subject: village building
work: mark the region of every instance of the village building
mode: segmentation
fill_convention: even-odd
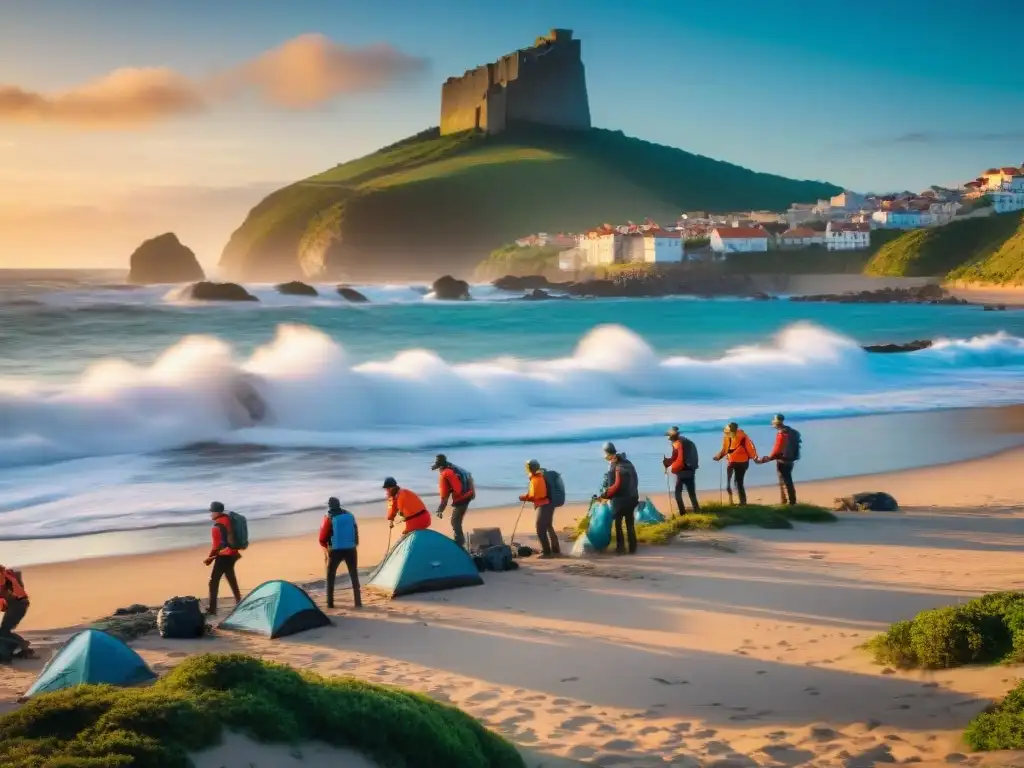
[[[870,247],[870,239],[871,225],[866,223],[840,222],[829,222],[825,233],[827,249],[831,251],[859,250]]]
[[[796,227],[788,229],[779,235],[777,239],[778,247],[783,249],[802,248],[817,245],[825,245],[825,233],[802,227]]]
[[[764,252],[768,250],[769,235],[767,231],[758,227],[717,227],[712,230],[710,241],[711,248],[716,253]]]

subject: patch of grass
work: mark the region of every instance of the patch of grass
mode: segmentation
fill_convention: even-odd
[[[824,508],[809,504],[785,505],[758,505],[736,506],[711,503],[702,505],[702,511],[698,514],[690,513],[672,518],[660,523],[638,524],[636,530],[638,542],[649,544],[667,544],[681,532],[689,530],[717,530],[734,526],[754,526],[767,529],[792,529],[792,522],[821,523],[837,522],[836,516]],[[587,528],[587,517],[578,519],[575,526],[568,536],[574,540],[585,533]]]
[[[95,768],[189,768],[188,754],[216,745],[227,728],[263,742],[293,743],[315,740],[360,751],[386,767],[403,768],[414,764],[473,768],[484,765],[502,768],[521,768],[525,765],[513,746],[459,710],[414,693],[349,678],[327,678],[239,654],[191,657],[151,687],[126,689],[103,686],[85,686],[42,695],[0,719],[0,764],[6,768]]]
[[[574,131],[519,127],[497,136],[463,134],[440,136],[437,128],[277,191],[254,207],[225,248],[220,264],[233,278],[282,280],[302,278],[303,240],[314,220],[317,233],[304,242],[335,242],[324,261],[328,272],[341,269],[352,279],[383,274],[387,267],[403,267],[402,272],[472,269],[486,253],[527,233],[580,231],[603,223],[652,218],[669,223],[685,208],[717,210],[783,209],[795,200],[814,200],[837,192],[833,185],[752,172],[745,168],[605,130]],[[344,206],[344,215],[327,217],[337,231],[323,232],[322,213],[336,205]]]
[[[865,646],[874,656],[876,662],[902,668],[944,669],[971,664],[1016,663],[1024,661],[1024,592],[1000,592],[986,595],[963,604],[924,611],[912,619],[895,623],[884,633],[870,640]]]
[[[1024,749],[1024,682],[1016,686],[1002,701],[975,717],[964,732],[964,740],[975,751],[1018,750]]]
[[[1001,283],[1016,277],[1020,279],[1024,278],[1024,236],[1021,231],[1024,214],[1011,213],[956,221],[944,226],[903,232],[881,247],[865,268],[865,274],[877,276],[946,276],[950,280],[966,280]]]

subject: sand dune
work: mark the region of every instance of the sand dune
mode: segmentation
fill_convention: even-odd
[[[519,572],[486,575],[485,586],[390,601],[371,596],[360,613],[348,608],[348,593],[341,591],[332,626],[275,641],[226,633],[195,641],[167,641],[149,635],[133,645],[160,672],[189,654],[218,650],[243,651],[325,674],[351,676],[411,688],[460,707],[524,747],[534,749],[538,766],[560,757],[598,765],[855,766],[909,762],[927,765],[982,762],[959,742],[967,721],[1016,682],[1019,670],[1004,667],[904,673],[876,666],[857,646],[892,621],[993,590],[1021,588],[1020,550],[1024,547],[1024,450],[952,467],[805,485],[804,497],[821,500],[861,490],[888,490],[909,506],[905,512],[848,514],[836,525],[799,526],[790,532],[739,528],[715,535],[735,551],[698,545],[702,537],[665,547],[646,547],[634,558],[604,557],[585,562],[524,560]],[[33,639],[43,645],[59,641],[63,627],[134,601],[155,602],[175,592],[199,592],[204,573],[196,550],[144,558],[121,558],[31,569],[25,574],[33,588]],[[309,539],[255,544],[240,568],[245,588],[272,576],[311,580],[314,596],[322,600],[318,555]],[[0,706],[11,707],[42,664],[19,665],[0,679]],[[367,523],[365,561],[372,562],[385,543],[386,529]],[[497,521],[508,531],[516,511],[474,512],[473,524]],[[242,755],[248,747],[231,742],[229,754]],[[773,498],[772,488],[751,495]]]

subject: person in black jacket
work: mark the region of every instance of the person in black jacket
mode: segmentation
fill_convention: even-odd
[[[609,470],[606,476],[605,485],[601,498],[610,502],[614,517],[616,545],[616,554],[620,555],[628,553],[635,554],[637,549],[637,542],[635,530],[635,511],[639,502],[638,479],[635,467],[626,457],[625,453],[618,453],[613,443],[607,442],[604,446],[605,457],[609,464]],[[625,522],[626,543],[623,539],[623,522]]]

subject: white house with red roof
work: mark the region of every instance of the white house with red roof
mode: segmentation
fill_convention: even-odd
[[[780,248],[800,248],[815,245],[825,245],[825,234],[809,228],[799,227],[792,227],[779,235],[777,239]]]
[[[671,232],[658,228],[649,228],[638,234],[642,242],[642,256],[639,261],[655,264],[678,263],[682,261],[685,253],[683,240],[680,232]]]
[[[711,231],[710,242],[712,250],[717,253],[767,252],[770,234],[761,227],[716,227]]]
[[[870,246],[870,237],[871,227],[869,223],[841,222],[828,222],[825,235],[827,249],[831,251],[846,250],[856,250],[865,249]]]

